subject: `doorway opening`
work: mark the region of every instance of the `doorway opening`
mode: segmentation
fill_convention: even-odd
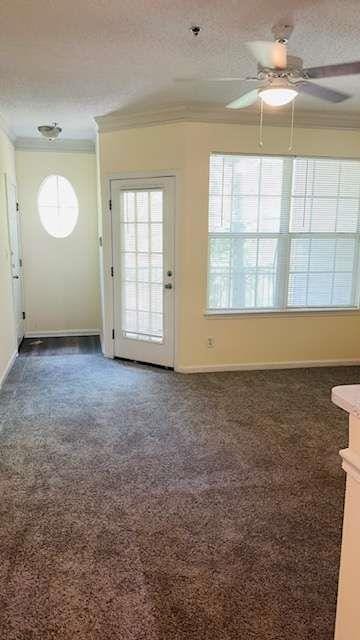
[[[10,256],[14,309],[15,322],[18,346],[24,338],[24,319],[25,315],[24,311],[23,290],[23,264],[22,253],[21,232],[19,208],[17,200],[17,189],[16,184],[8,175],[4,175],[7,204],[7,211],[9,235]]]

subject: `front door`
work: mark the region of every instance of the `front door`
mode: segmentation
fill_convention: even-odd
[[[174,363],[174,233],[175,177],[170,177],[159,178],[111,180],[113,246],[114,296],[115,356],[129,359],[172,367]]]
[[[23,278],[21,244],[20,221],[19,212],[17,202],[17,194],[16,185],[6,175],[6,182],[7,204],[10,248],[11,256],[11,273],[13,289],[14,310],[18,345],[24,337],[23,302]]]

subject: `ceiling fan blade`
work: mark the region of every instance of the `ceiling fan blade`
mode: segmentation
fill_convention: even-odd
[[[338,103],[342,102],[351,97],[351,95],[340,92],[334,90],[330,88],[318,85],[317,84],[305,81],[303,81],[296,84],[295,87],[299,92],[303,93],[334,103]]]
[[[240,81],[244,81],[245,77],[199,77],[195,78],[175,78],[174,81],[177,82],[181,83],[202,82],[225,82]]]
[[[238,109],[245,108],[255,103],[258,97],[258,88],[244,94],[235,100],[229,103],[226,107],[232,109]]]
[[[270,68],[280,68],[278,69],[286,68],[287,64],[287,49],[285,45],[278,42],[256,41],[246,43],[247,47],[258,62],[261,67]]]
[[[360,74],[360,61],[353,61],[355,62],[344,63],[310,68],[304,69],[304,74],[310,79],[316,79],[339,76],[353,75]]]

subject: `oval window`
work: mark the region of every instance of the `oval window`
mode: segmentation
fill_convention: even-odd
[[[79,212],[78,200],[75,191],[71,184],[65,177],[57,175],[51,175],[43,180],[40,187],[38,197],[38,206],[40,218],[43,226],[50,235],[57,238],[64,238],[70,235],[76,226]]]

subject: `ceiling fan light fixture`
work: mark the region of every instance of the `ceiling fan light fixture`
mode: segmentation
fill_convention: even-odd
[[[284,87],[280,86],[278,87],[274,87],[266,88],[260,91],[259,94],[260,97],[267,105],[275,107],[282,106],[291,103],[295,99],[298,94],[296,90],[290,87]]]

